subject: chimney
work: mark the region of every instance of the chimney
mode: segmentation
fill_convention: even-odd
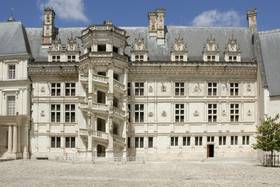
[[[165,25],[164,21],[165,17],[165,9],[155,9],[157,10],[148,13],[149,25],[149,36],[152,37],[156,37],[157,43],[159,45],[164,45],[165,39]]]
[[[53,9],[48,7],[47,7],[45,8],[44,9],[43,21],[42,38],[42,47],[44,47],[48,48],[52,43],[56,36],[56,30],[54,22],[55,20],[55,13]]]
[[[256,18],[257,12],[255,8],[253,9],[252,9],[247,12],[247,16],[248,26],[251,31],[255,31],[257,28],[257,22]]]

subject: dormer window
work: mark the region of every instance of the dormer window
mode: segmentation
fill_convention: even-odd
[[[210,38],[208,38],[205,47],[204,45],[203,54],[203,60],[206,62],[218,62],[219,60],[219,47],[217,43],[216,42],[215,37],[214,39],[212,35],[211,34]]]
[[[98,45],[97,47],[97,51],[100,52],[106,52],[106,45]]]
[[[58,56],[52,56],[52,62],[60,62],[60,56],[56,55]]]
[[[142,55],[135,55],[135,61],[144,61],[144,56]]]
[[[68,58],[68,62],[75,62],[76,60],[76,56],[74,55],[68,55],[67,60]]]
[[[173,47],[171,51],[171,61],[187,61],[187,49],[185,44],[182,38],[176,38]]]
[[[226,45],[225,50],[224,54],[225,52],[225,61],[228,62],[241,62],[241,55],[240,48],[238,44],[236,38],[235,40],[233,34],[230,39],[229,39],[227,44]]]
[[[115,53],[119,53],[119,48],[114,46],[113,47],[113,52]]]
[[[147,61],[148,59],[148,52],[146,48],[144,43],[144,39],[139,37],[138,39],[135,39],[135,41],[133,45],[133,49],[131,51],[131,61]]]

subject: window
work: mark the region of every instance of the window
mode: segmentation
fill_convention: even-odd
[[[148,137],[148,148],[153,148],[153,137]]]
[[[97,103],[100,103],[105,104],[106,102],[106,94],[104,92],[98,91],[97,92]]]
[[[119,75],[115,73],[114,72],[113,77],[114,79],[118,81],[119,81]]]
[[[178,137],[171,137],[170,141],[170,145],[173,146],[178,146]]]
[[[130,96],[131,94],[131,83],[129,81],[127,84],[127,95]]]
[[[97,48],[98,52],[105,52],[106,50],[106,45],[98,45]]]
[[[214,136],[207,136],[207,143],[214,143],[215,136],[214,138]]]
[[[226,145],[226,136],[219,136],[219,145]]]
[[[65,83],[65,96],[75,96],[76,84],[74,83]]]
[[[98,72],[97,74],[102,76],[106,76],[106,72]]]
[[[237,56],[229,56],[229,61],[233,61],[232,62],[237,60]]]
[[[130,148],[131,146],[131,138],[129,136],[127,139],[127,148]]]
[[[76,56],[74,55],[70,56],[72,55],[68,55],[68,62],[75,62],[76,60]]]
[[[135,85],[135,95],[138,96],[143,96],[144,94],[144,83],[142,82],[136,82]]]
[[[65,107],[65,122],[69,122],[71,123],[75,122],[75,104],[66,104]]]
[[[250,142],[248,141],[250,140],[249,136],[242,136],[242,145],[249,145]]]
[[[60,122],[60,116],[61,112],[60,109],[60,105],[58,104],[52,104],[51,107],[51,122]]]
[[[196,136],[195,139],[195,146],[202,146],[202,136]]]
[[[216,96],[217,94],[217,83],[215,82],[209,82],[208,85],[208,96]]]
[[[106,121],[104,119],[98,118],[97,119],[97,131],[106,132]]]
[[[233,96],[238,96],[239,94],[239,84],[237,83],[230,83],[230,95]]]
[[[239,104],[230,104],[230,121],[233,122],[238,122],[239,120]]]
[[[231,145],[238,145],[238,136],[231,136]]]
[[[51,148],[60,148],[61,146],[61,137],[59,137],[53,136],[55,137],[51,137]]]
[[[15,70],[16,72],[16,66],[14,65],[8,65],[8,79],[15,79],[16,74]]]
[[[209,55],[207,57],[207,61],[215,61],[216,57],[217,56],[211,55],[213,56]]]
[[[190,146],[190,139],[191,141],[190,137],[183,137],[183,146]]]
[[[61,94],[61,83],[51,83],[51,96],[60,96]]]
[[[212,56],[212,61],[215,61],[215,56]]]
[[[118,98],[114,97],[113,98],[113,107],[118,108],[119,106],[119,102]]]
[[[178,96],[183,96],[184,94],[184,83],[182,82],[176,82],[175,85],[175,95]]]
[[[135,148],[143,148],[144,146],[144,137],[135,137]]]
[[[208,104],[208,122],[211,122],[212,123],[217,121],[217,104]]]
[[[52,56],[52,62],[60,62],[60,56]]]
[[[75,148],[75,137],[65,137],[65,147],[68,148]]]
[[[175,61],[183,61],[183,55],[176,55],[175,57]]]
[[[144,122],[144,104],[135,104],[135,122]]]
[[[184,122],[184,104],[175,104],[175,122]]]
[[[113,47],[113,51],[114,53],[118,53],[119,52],[119,48],[114,46]]]
[[[15,105],[16,107],[15,102],[15,96],[7,96],[7,114],[8,116],[12,116],[16,114],[15,109]]]
[[[131,106],[132,105],[128,104],[128,121],[131,122]]]
[[[118,124],[114,123],[113,124],[113,135],[119,135],[119,133]]]
[[[144,61],[144,56],[142,55],[135,55],[135,61]]]

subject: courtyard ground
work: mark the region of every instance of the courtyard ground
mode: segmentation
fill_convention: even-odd
[[[99,163],[93,164],[87,163],[76,163],[40,160],[18,160],[14,161],[0,162],[0,186],[41,186],[130,186],[139,186],[143,187],[148,186],[233,186],[280,186],[280,168],[271,168],[258,166],[258,163],[241,161],[220,161],[212,160],[192,162],[182,161],[158,162],[134,163]]]

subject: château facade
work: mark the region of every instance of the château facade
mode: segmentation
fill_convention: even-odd
[[[258,32],[256,26],[256,10],[252,10],[247,13],[248,27],[241,28],[231,27],[201,27],[169,26],[165,25],[165,9],[158,9],[148,13],[148,27],[117,27],[110,21],[106,21],[102,24],[91,25],[86,28],[56,28],[55,23],[55,11],[45,7],[42,28],[28,28],[11,18],[6,22],[0,23],[0,70],[3,74],[0,78],[0,158],[42,158],[66,160],[71,159],[84,161],[101,160],[136,160],[140,158],[148,160],[183,159],[203,159],[211,157],[224,158],[246,158],[253,159],[257,157],[257,152],[251,147],[255,142],[256,128],[264,116],[264,104],[267,99],[265,95],[272,88],[266,88],[264,81],[266,75],[262,64],[266,64],[263,53],[266,49],[261,44],[264,33]],[[277,89],[274,95],[280,95]]]

